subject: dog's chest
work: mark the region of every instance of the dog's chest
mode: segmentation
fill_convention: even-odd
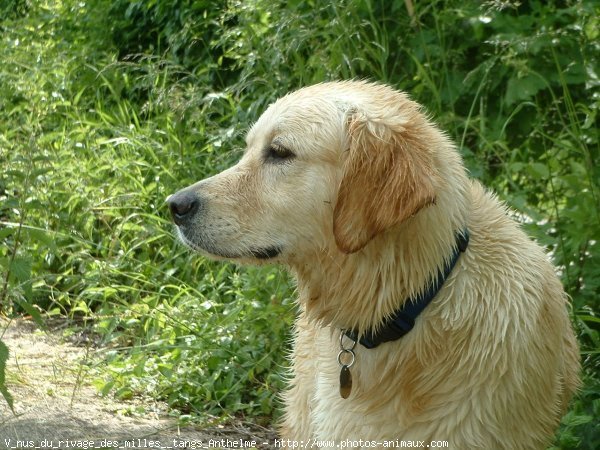
[[[352,389],[348,398],[343,398],[340,392],[340,373],[343,367],[338,361],[338,355],[340,351],[339,336],[332,335],[330,329],[321,332],[315,343],[319,353],[316,359],[314,378],[316,382],[314,400],[311,405],[312,423],[316,425],[315,430],[316,438],[340,440],[363,440],[375,441],[388,440],[400,435],[406,427],[412,399],[404,398],[406,393],[401,386],[403,373],[390,358],[399,358],[402,352],[401,344],[391,343],[380,349],[369,350],[359,345],[355,347],[354,363],[349,368],[352,378]],[[342,358],[342,363],[348,361]]]

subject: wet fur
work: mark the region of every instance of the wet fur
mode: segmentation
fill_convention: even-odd
[[[295,92],[272,104],[247,135],[247,149],[240,163],[227,171],[191,187],[208,205],[193,224],[179,231],[185,240],[213,256],[256,263],[248,249],[277,245],[283,250],[273,261],[286,265],[297,279],[300,314],[296,321],[289,390],[284,394],[285,412],[280,436],[305,442],[309,438],[343,440],[446,440],[454,449],[542,449],[548,445],[578,383],[578,350],[567,312],[567,299],[553,268],[541,248],[525,235],[500,201],[476,181],[469,180],[455,146],[406,95],[383,85],[360,82],[318,84]],[[455,232],[467,228],[472,240],[440,292],[419,318],[414,329],[399,341],[386,343],[373,350],[357,347],[352,395],[344,401],[339,394],[338,338],[341,328],[373,329],[410,297],[425,289],[429,280],[452,254]],[[264,156],[266,147],[278,139],[297,155],[284,166],[269,165]]]

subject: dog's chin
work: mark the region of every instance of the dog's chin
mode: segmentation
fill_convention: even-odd
[[[275,245],[264,247],[249,248],[243,252],[241,251],[237,252],[221,249],[215,246],[204,243],[200,243],[187,237],[181,229],[177,226],[177,234],[182,243],[191,249],[209,258],[219,260],[236,260],[246,262],[263,262],[275,259],[281,254],[282,250],[281,246]]]

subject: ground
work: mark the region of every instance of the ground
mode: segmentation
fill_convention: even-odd
[[[0,397],[0,448],[61,448],[164,448],[239,448],[242,444],[248,446],[255,440],[255,448],[273,448],[275,436],[273,431],[259,426],[240,422],[206,428],[190,427],[180,428],[175,419],[167,417],[165,406],[157,402],[139,399],[126,402],[99,396],[80,362],[92,358],[90,347],[78,346],[65,341],[60,330],[40,331],[32,321],[21,319],[9,321],[0,318],[0,338],[9,347],[10,355],[7,370],[7,385],[14,398],[15,415]],[[133,416],[131,411],[144,411]]]

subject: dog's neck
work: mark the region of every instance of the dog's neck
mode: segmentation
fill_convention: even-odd
[[[465,177],[465,185],[456,192],[441,195],[436,204],[426,208],[402,224],[376,237],[358,252],[347,255],[341,252],[333,245],[319,252],[311,265],[293,265],[292,270],[297,278],[300,304],[309,318],[336,328],[354,329],[360,333],[374,328],[395,311],[399,309],[406,300],[425,290],[429,281],[444,265],[452,253],[456,234],[466,226],[466,187],[468,183]]]

